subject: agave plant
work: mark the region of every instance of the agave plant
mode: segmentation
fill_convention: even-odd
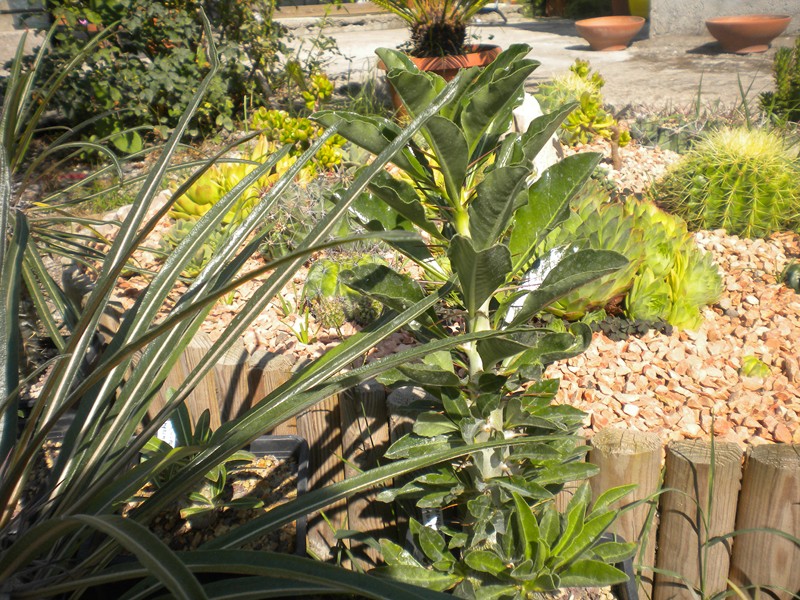
[[[427,285],[384,265],[364,264],[340,274],[342,282],[398,311],[433,294],[447,293],[447,309],[422,314],[411,327],[431,350],[419,361],[402,363],[378,379],[391,387],[414,384],[426,392],[411,432],[394,443],[385,456],[393,460],[409,460],[438,450],[503,440],[514,441],[513,446],[470,453],[465,460],[451,461],[381,495],[384,500],[410,499],[427,514],[425,526],[412,521],[411,531],[423,560],[388,539],[380,544],[388,566],[375,573],[467,598],[486,597],[522,598],[563,585],[603,585],[626,580],[625,575],[610,565],[594,547],[615,514],[603,508],[588,517],[585,489],[566,522],[551,508],[554,495],[566,481],[588,477],[596,468],[578,461],[575,434],[583,416],[571,407],[550,405],[559,382],[541,379],[544,365],[583,352],[592,338],[588,326],[578,323],[562,334],[528,325],[533,316],[579,287],[628,265],[619,253],[590,249],[538,253],[539,244],[568,217],[570,199],[582,188],[600,158],[595,154],[573,155],[545,171],[532,185],[535,157],[575,104],[534,120],[526,132],[508,134],[512,109],[522,101],[524,80],[539,63],[526,58],[531,48],[515,44],[484,69],[462,70],[457,92],[394,157],[395,174],[381,173],[353,205],[352,216],[370,231],[418,231],[418,242],[392,244],[426,273]],[[440,76],[419,71],[404,53],[379,49],[390,80],[412,117],[422,114],[445,82]],[[377,155],[401,132],[392,121],[349,113],[321,113],[317,118],[350,140]],[[436,349],[450,338],[452,328],[475,337],[451,349]],[[516,285],[524,275],[538,284],[522,290]],[[448,506],[455,513],[450,521],[442,517]],[[634,547],[626,545],[616,550],[630,554]],[[516,302],[520,303],[512,318],[508,310]]]
[[[339,197],[339,202],[309,233],[295,252],[250,273],[239,272],[261,241],[254,233],[301,170],[333,132],[326,133],[297,160],[231,232],[177,303],[164,313],[167,297],[187,265],[251,185],[275,166],[282,156],[279,152],[251,171],[203,215],[156,272],[93,369],[79,377],[85,357],[121,272],[160,218],[171,208],[169,204],[147,217],[173,155],[218,65],[215,50],[208,48],[212,70],[199,85],[191,103],[146,177],[131,209],[105,255],[93,289],[80,313],[68,314],[62,292],[42,267],[33,279],[23,278],[27,265],[41,265],[47,249],[30,235],[34,220],[13,205],[12,177],[18,173],[7,160],[7,144],[0,148],[0,226],[4,232],[0,250],[0,476],[0,594],[17,598],[80,597],[102,585],[125,582],[124,598],[139,598],[162,593],[178,598],[199,599],[237,593],[255,597],[346,592],[372,598],[440,598],[440,594],[287,555],[237,550],[247,540],[384,480],[479,450],[517,443],[509,439],[435,450],[425,457],[402,460],[303,496],[193,552],[175,553],[149,531],[148,523],[253,439],[325,397],[434,351],[492,336],[477,332],[408,350],[357,370],[347,369],[354,359],[403,325],[420,319],[449,293],[448,287],[408,305],[405,309],[373,324],[294,376],[237,421],[215,430],[199,452],[177,449],[141,463],[135,460],[155,433],[184,401],[190,391],[314,251],[337,243],[328,236],[358,196],[428,120],[459,94],[460,79],[442,89],[405,129],[383,147],[376,158]],[[214,302],[243,283],[270,272],[268,278],[153,420],[141,425],[150,403]],[[21,423],[19,417],[18,312],[22,286],[40,297],[59,350],[43,380],[43,387]],[[60,418],[72,410],[75,414],[46,481],[33,502],[26,493],[35,455]],[[125,518],[118,509],[145,484],[174,466],[180,470]],[[12,118],[26,110],[6,98],[1,129],[7,132]],[[213,166],[213,160],[202,164],[172,197],[179,197]],[[237,575],[235,581],[199,582],[197,574]],[[400,242],[409,234],[384,233],[377,236]],[[24,94],[16,96],[21,103],[34,101]],[[214,39],[206,21],[206,40]]]
[[[464,54],[468,23],[490,0],[375,0],[377,5],[397,15],[405,21],[410,31],[410,54],[415,57],[437,57]]]

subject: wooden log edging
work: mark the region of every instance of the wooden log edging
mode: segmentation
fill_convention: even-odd
[[[694,590],[703,590],[702,598],[726,591],[731,553],[731,541],[711,545],[706,542],[712,538],[729,534],[734,530],[737,499],[740,487],[742,450],[737,444],[724,442],[709,443],[701,440],[672,442],[666,446],[664,492],[661,496],[657,551],[653,600],[693,600],[698,597]],[[666,573],[680,574],[680,579]]]
[[[784,532],[800,539],[800,445],[765,444],[754,448],[749,452],[746,460],[736,522],[736,531],[744,531],[752,529],[772,529]],[[767,531],[751,532],[735,535],[730,576],[731,582],[745,591],[751,591],[755,585],[768,589],[771,596],[783,600],[795,599],[800,589],[800,546],[788,539]]]
[[[617,508],[640,501],[651,501],[622,512],[612,526],[611,532],[617,534],[627,541],[642,540],[643,546],[634,562],[639,565],[639,594],[641,598],[650,598],[652,594],[652,568],[655,564],[656,538],[656,520],[654,516],[657,493],[661,483],[661,466],[662,448],[660,439],[656,434],[609,428],[599,432],[592,438],[588,461],[599,467],[600,472],[589,480],[595,500],[608,489],[629,484],[637,484],[637,488],[611,508]]]

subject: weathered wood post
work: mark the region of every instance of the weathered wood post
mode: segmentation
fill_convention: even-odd
[[[254,403],[257,403],[289,379],[293,371],[293,362],[283,354],[270,353],[263,349],[255,352],[248,360],[248,386]],[[293,418],[279,425],[269,433],[277,435],[297,435],[296,420]]]
[[[746,460],[736,522],[736,531],[767,528],[781,531],[800,539],[800,445],[766,444],[752,448]],[[730,576],[732,583],[753,595],[751,586],[767,587],[771,597],[787,600],[800,597],[800,547],[791,541],[770,532],[756,532],[737,535],[735,539]]]
[[[176,389],[182,384],[212,346],[211,338],[202,331],[198,331],[186,347],[168,375],[164,383],[148,409],[148,416],[152,418],[164,406],[169,388]],[[218,428],[221,422],[215,375],[209,371],[187,398],[185,403],[189,412],[192,423],[196,423],[199,417],[206,408],[210,410],[210,425],[212,429]]]
[[[655,434],[622,429],[606,428],[592,438],[588,461],[600,468],[600,473],[589,479],[595,501],[607,489],[629,484],[638,484],[637,488],[612,507],[616,508],[652,497],[652,501],[623,512],[612,526],[611,531],[630,542],[642,542],[634,563],[643,566],[638,570],[640,577],[640,597],[649,598],[652,594],[653,575],[652,568],[655,564],[656,526],[654,515],[657,499],[654,495],[659,489],[661,477],[661,459],[662,449],[659,437]]]
[[[249,388],[249,368],[248,363],[249,355],[240,337],[232,342],[229,348],[213,367],[221,422],[227,422],[235,419],[251,407],[254,399],[254,391]]]
[[[421,387],[405,386],[396,389],[387,396],[387,406],[389,425],[390,439],[393,443],[408,433],[412,431],[416,416],[421,411],[413,406],[415,403],[429,400],[433,397]],[[395,502],[398,539],[402,545],[407,533],[409,519],[412,515],[420,519],[419,511],[412,502],[405,500],[399,500]],[[406,477],[394,481],[394,486],[399,487],[408,481]]]
[[[672,442],[667,446],[666,453],[664,486],[666,490],[661,497],[656,568],[681,575],[680,579],[656,572],[654,586],[654,600],[694,600],[697,596],[691,588],[701,590],[704,598],[726,590],[730,563],[731,547],[730,541],[709,546],[705,542],[714,537],[733,532],[740,483],[742,450],[734,443],[716,442],[712,444],[701,440]]]
[[[345,478],[353,477],[363,471],[376,467],[389,445],[389,429],[384,386],[372,379],[346,393],[342,399],[341,409],[342,425],[342,442],[345,464]],[[389,505],[375,500],[378,490],[371,490],[350,497],[347,502],[348,528],[378,538],[384,536],[387,528],[394,530],[394,522]],[[365,544],[350,540],[350,551],[361,562],[361,566],[366,569],[376,565],[380,554]]]

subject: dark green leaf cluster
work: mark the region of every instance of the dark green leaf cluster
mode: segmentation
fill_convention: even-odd
[[[602,534],[614,520],[616,512],[608,507],[626,495],[635,486],[626,486],[609,490],[590,507],[591,491],[585,482],[578,489],[563,514],[559,514],[551,504],[532,508],[521,494],[511,491],[513,510],[508,511],[503,520],[493,520],[487,496],[482,496],[468,503],[467,518],[474,522],[478,538],[469,539],[463,532],[447,528],[433,528],[412,520],[409,525],[417,553],[432,567],[428,568],[410,552],[387,540],[382,540],[381,547],[388,566],[376,569],[373,573],[437,590],[452,590],[457,597],[471,599],[493,598],[510,600],[532,598],[536,593],[553,591],[561,587],[607,586],[627,581],[626,574],[613,565],[632,557],[636,550],[636,543],[601,540]]]
[[[47,245],[72,218],[23,212],[12,192],[12,179],[21,175],[31,137],[52,94],[37,98],[29,85],[37,75],[21,68],[21,43],[0,120],[0,232],[0,422],[0,595],[37,597],[121,597],[118,592],[101,589],[107,584],[119,584],[126,599],[160,595],[195,600],[230,592],[228,585],[251,597],[348,593],[389,600],[441,598],[441,594],[282,554],[238,550],[248,541],[377,483],[457,458],[471,450],[492,449],[497,443],[434,452],[423,458],[402,460],[296,498],[189,553],[174,553],[148,529],[152,522],[255,438],[315,403],[394,367],[460,344],[459,337],[409,349],[355,370],[352,363],[399,328],[421,317],[450,292],[447,288],[360,332],[301,370],[235,421],[210,433],[201,429],[202,447],[166,450],[141,463],[136,458],[161,425],[179,410],[187,396],[300,269],[312,253],[332,247],[331,234],[371,179],[455,93],[456,83],[448,87],[346,188],[290,255],[250,272],[242,272],[264,236],[256,233],[303,169],[332,135],[326,131],[269,189],[246,217],[231,227],[227,238],[178,301],[168,299],[186,267],[244,193],[289,150],[285,148],[257,167],[202,215],[155,272],[96,362],[87,367],[84,359],[102,328],[99,322],[132,258],[176,199],[215,164],[204,160],[162,207],[155,203],[176,151],[219,66],[213,46],[209,54],[211,69],[195,90],[188,107],[142,180],[137,197],[104,253],[91,255],[98,260],[95,284],[82,306],[74,306],[44,264],[53,245]],[[217,300],[251,280],[258,288],[161,409],[149,420],[144,418],[166,378]],[[55,345],[57,356],[32,376],[43,376],[41,389],[28,405],[20,401],[20,341],[18,316],[23,286],[31,296],[40,321]],[[72,414],[56,458],[34,502],[24,493],[45,439],[68,412]],[[118,508],[154,478],[162,485],[124,518]],[[68,240],[73,256],[82,257],[92,239],[75,235]],[[377,238],[400,242],[407,234],[350,235],[351,243]],[[210,573],[227,581],[201,584],[198,573]],[[174,467],[180,470],[174,477],[160,477]],[[213,38],[209,23],[203,18],[208,39]],[[49,81],[55,90],[63,79]],[[109,567],[122,554],[127,559]]]
[[[208,93],[193,119],[191,134],[209,134],[222,128],[233,130],[233,117],[240,114],[245,101],[270,102],[274,91],[286,84],[287,76],[280,65],[282,53],[287,52],[285,28],[271,20],[276,4],[271,0],[252,0],[245,2],[208,2],[204,0],[157,1],[123,0],[113,3],[78,2],[70,0],[58,0],[49,4],[59,24],[53,49],[45,58],[42,69],[44,75],[57,72],[93,37],[100,35],[105,38],[95,51],[86,57],[81,69],[73,70],[55,97],[53,107],[61,111],[72,127],[93,118],[92,127],[84,129],[84,138],[100,139],[117,134],[119,149],[128,150],[131,140],[121,133],[132,127],[147,125],[168,129],[174,127],[188,105],[197,82],[209,71],[210,64],[198,9],[209,10],[216,28],[215,35],[222,64],[219,72],[210,83]]]
[[[628,261],[618,253],[567,246],[558,253],[538,254],[542,241],[566,222],[570,202],[590,176],[600,157],[590,154],[571,156],[541,173],[534,171],[533,160],[575,105],[568,105],[533,121],[526,132],[508,133],[512,109],[522,101],[524,79],[539,64],[526,58],[528,46],[512,46],[485,69],[462,69],[450,99],[422,128],[419,135],[394,156],[395,171],[377,176],[351,209],[351,216],[367,230],[416,232],[416,241],[393,244],[426,274],[427,285],[385,266],[361,265],[339,275],[344,283],[398,311],[454,283],[448,298],[448,320],[441,311],[429,311],[410,326],[432,348],[419,362],[398,364],[379,379],[390,387],[413,385],[426,391],[411,433],[394,442],[385,457],[406,460],[477,444],[496,443],[499,447],[475,452],[418,476],[401,487],[381,493],[384,500],[411,498],[419,510],[450,510],[460,525],[449,544],[459,546],[458,558],[444,552],[445,540],[435,531],[417,527],[417,535],[427,538],[429,566],[405,564],[413,573],[408,578],[390,565],[406,562],[404,551],[389,543],[384,544],[389,574],[439,590],[457,587],[458,593],[472,598],[485,583],[484,598],[494,584],[483,575],[504,573],[502,581],[524,589],[523,581],[548,578],[550,588],[557,584],[545,562],[505,567],[519,538],[505,537],[521,502],[534,519],[544,518],[553,497],[565,482],[586,478],[595,468],[578,461],[575,436],[583,415],[572,407],[552,404],[559,382],[542,378],[545,365],[581,353],[591,341],[591,330],[580,322],[561,332],[529,326],[530,320],[542,310],[583,285],[626,266]],[[378,53],[388,69],[388,78],[412,118],[421,112],[446,84],[440,77],[419,71],[402,53],[384,50]],[[322,113],[319,120],[370,152],[379,153],[400,133],[392,121],[346,113]],[[452,350],[433,351],[455,331],[466,331],[466,340]],[[564,555],[567,543],[553,550],[558,571],[575,557]],[[586,567],[584,582],[594,581],[591,568]],[[582,512],[572,527],[584,527]]]

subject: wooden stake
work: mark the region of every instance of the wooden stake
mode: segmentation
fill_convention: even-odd
[[[387,404],[390,438],[392,444],[408,433],[412,431],[416,416],[421,410],[411,405],[434,398],[421,387],[409,386],[404,386],[396,389],[387,396]],[[404,545],[408,530],[409,517],[420,519],[420,511],[415,505],[413,501],[405,500],[398,500],[394,502],[397,527],[397,538],[400,545]],[[393,486],[397,489],[409,481],[408,476],[393,480]]]
[[[772,528],[800,538],[800,445],[767,444],[754,447],[746,460],[735,530]],[[800,597],[800,547],[791,541],[769,532],[755,532],[735,536],[730,578],[735,585],[746,590],[749,596],[756,597],[752,586],[769,587],[769,596],[783,600]]]
[[[148,409],[148,415],[151,419],[163,408],[169,388],[177,389],[186,379],[212,345],[210,337],[202,331],[198,331],[189,343],[182,354],[176,362],[158,393],[151,403]],[[209,372],[188,396],[186,403],[192,424],[196,423],[199,417],[207,407],[210,411],[210,425],[213,430],[219,427],[220,421],[219,406],[215,381],[213,373]]]
[[[341,405],[342,425],[342,442],[345,461],[345,477],[349,478],[378,465],[389,445],[389,432],[385,390],[384,386],[373,380],[365,383],[344,395]],[[379,490],[372,490],[348,498],[348,528],[376,538],[385,537],[388,526],[394,533],[394,521],[389,505],[375,499]],[[365,570],[378,565],[380,553],[363,543],[351,541],[350,550]]]
[[[653,495],[658,491],[661,477],[661,442],[656,434],[627,430],[607,428],[592,437],[588,461],[600,468],[600,473],[589,479],[595,501],[603,492],[615,487],[635,483],[639,486],[621,501],[611,506],[615,508],[652,497],[652,503],[644,504],[622,513],[612,526],[611,531],[629,542],[640,542],[641,546],[634,563],[644,566],[639,571],[640,598],[651,598],[653,578],[652,568],[655,563],[656,524],[652,514],[658,501]]]
[[[690,588],[697,589],[703,598],[726,590],[731,551],[731,542],[709,545],[705,542],[713,537],[727,534],[733,531],[737,499],[740,484],[742,450],[734,443],[716,442],[713,447],[707,441],[676,441],[667,446],[664,485],[667,491],[661,496],[660,524],[658,538],[657,568],[679,574],[679,579],[657,572],[655,576],[654,600],[694,600],[698,597]]]

